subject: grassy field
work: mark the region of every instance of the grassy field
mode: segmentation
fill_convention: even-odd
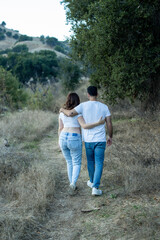
[[[1,194],[0,203],[0,239],[6,240],[11,239],[37,239],[37,235],[38,230],[41,226],[48,204],[53,198],[55,181],[54,170],[50,161],[44,158],[42,153],[39,148],[39,143],[51,129],[57,128],[57,116],[50,113],[39,111],[24,111],[8,114],[0,119],[0,190]],[[7,139],[9,146],[5,146],[5,139]]]
[[[49,112],[24,110],[24,111],[7,114],[0,118],[0,190],[1,194],[0,201],[0,239],[7,240],[75,239],[85,240],[104,239],[112,240],[125,239],[136,239],[158,240],[160,235],[160,195],[159,191],[160,185],[160,131],[159,118],[141,118],[137,116],[125,113],[121,114],[117,111],[113,112],[113,120],[114,132],[113,145],[106,149],[106,154],[101,187],[104,193],[102,197],[96,198],[87,195],[83,197],[84,205],[82,206],[81,195],[74,199],[65,199],[71,204],[73,200],[75,206],[70,205],[70,209],[75,214],[73,221],[75,227],[82,229],[79,235],[68,238],[62,233],[63,237],[53,238],[54,233],[53,226],[45,227],[48,220],[48,209],[54,205],[54,201],[62,202],[61,195],[57,201],[54,194],[55,187],[60,180],[56,177],[59,170],[53,165],[54,159],[61,161],[57,144],[57,115]],[[85,152],[83,158],[82,172],[79,181],[83,188],[82,181],[87,176]],[[89,211],[76,216],[75,208],[82,209],[84,206],[88,206]],[[61,223],[62,232],[67,222],[63,212]],[[61,168],[66,172],[66,166],[61,162]],[[59,191],[66,192],[61,185]],[[50,149],[44,149],[50,144]],[[90,203],[93,209],[90,211]],[[8,142],[7,146],[5,138]]]
[[[95,200],[93,204],[97,210],[90,213],[87,216],[84,223],[86,231],[83,239],[122,239],[147,240],[159,239],[160,233],[160,195],[159,191],[160,187],[160,128],[159,121],[146,119],[131,118],[133,119],[113,119],[114,131],[113,145],[108,149],[107,147],[101,187],[104,193],[103,197],[99,200]],[[84,170],[86,167],[86,161],[83,168]],[[94,235],[90,234],[94,231]]]

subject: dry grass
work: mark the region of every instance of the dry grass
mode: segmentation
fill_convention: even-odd
[[[85,216],[82,226],[85,229],[80,239],[89,240],[97,239],[100,240],[121,240],[158,240],[160,235],[160,196],[159,192],[160,186],[160,125],[158,120],[131,118],[127,119],[125,118],[121,119],[118,117],[114,118],[114,113],[113,115],[114,137],[112,146],[106,149],[106,153],[102,178],[101,187],[104,193],[101,198],[92,200],[92,206],[101,210],[92,212]],[[86,169],[86,159],[83,163],[83,170]],[[84,152],[84,158],[86,158]]]
[[[6,192],[5,197],[6,195],[9,201],[14,201],[18,207],[19,206],[22,210],[23,207],[23,212],[27,212],[28,214],[29,210],[33,215],[41,213],[39,212],[45,213],[49,198],[52,198],[53,196],[55,182],[54,179],[54,171],[52,167],[53,166],[45,163],[35,162],[34,162],[31,167],[17,176],[13,181],[9,183],[5,190]]]
[[[160,199],[159,191],[160,185],[160,129],[159,118],[155,119],[140,119],[134,114],[127,119],[127,115],[121,118],[120,113],[115,116],[113,112],[113,120],[114,132],[113,145],[106,149],[106,154],[102,179],[102,188],[105,194],[100,198],[94,198],[89,203],[101,209],[85,215],[77,227],[84,229],[80,239],[89,240],[98,239],[96,240],[106,239],[119,240],[117,239],[158,240],[160,232],[159,227],[160,209],[159,205]],[[1,137],[0,142],[0,190],[1,194],[0,203],[0,239],[7,240],[35,240],[48,239],[50,235],[43,221],[46,222],[47,212],[50,202],[54,200],[55,171],[52,161],[48,156],[50,147],[46,141],[41,149],[39,140],[47,134],[48,130],[57,128],[57,116],[51,113],[39,111],[27,111],[12,114],[3,117],[0,122]],[[6,148],[3,144],[2,138],[7,137],[10,142],[10,147]],[[86,161],[83,161],[82,172],[86,167]]]
[[[25,110],[21,112],[19,112],[11,113],[5,116],[0,122],[0,137],[7,138],[5,139],[17,141],[25,140],[29,141],[38,139],[42,137],[44,133],[51,128],[53,128],[57,123],[57,118],[51,112],[37,111],[38,110],[32,111]]]
[[[28,111],[24,111],[6,115],[1,119],[0,124],[1,135],[0,142],[0,192],[2,197],[0,199],[0,239],[6,240],[39,239],[45,239],[48,230],[42,227],[41,223],[51,200],[53,200],[55,181],[55,171],[53,168],[52,162],[45,159],[38,145],[40,140],[48,131],[57,127],[57,118],[54,114],[40,111]],[[3,141],[3,137],[9,139],[10,146],[5,148]]]
[[[114,143],[112,147],[107,149],[106,154],[106,159],[105,164],[106,168],[106,175],[108,184],[112,182],[119,185],[124,187],[125,191],[127,194],[139,192],[149,192],[154,191],[159,189],[160,185],[160,131],[159,122],[154,121],[154,122],[143,120],[138,120],[134,119],[132,120],[116,121],[114,124],[115,133],[114,138]]]

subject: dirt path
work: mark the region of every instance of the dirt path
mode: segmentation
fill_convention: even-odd
[[[92,239],[98,239],[93,235],[87,237],[86,232],[85,219],[86,215],[96,211],[99,209],[99,201],[101,197],[95,197],[91,196],[91,190],[86,184],[88,177],[87,172],[82,165],[81,173],[77,184],[78,190],[76,195],[70,196],[68,192],[69,187],[69,183],[68,181],[66,163],[58,147],[57,141],[56,137],[53,142],[50,138],[48,139],[44,138],[40,146],[44,154],[48,160],[53,162],[54,167],[56,171],[56,184],[55,188],[54,201],[50,206],[50,210],[48,212],[48,221],[45,228],[49,229],[50,233],[49,232],[50,238],[48,239],[65,240]],[[84,235],[85,230],[85,237]]]
[[[67,174],[66,162],[59,149],[57,142],[57,133],[53,132],[50,132],[48,138],[47,136],[40,142],[40,148],[44,158],[49,161],[55,170],[55,189],[53,202],[51,202],[48,210],[44,228],[48,230],[48,235],[44,240],[48,239],[51,240],[143,240],[159,240],[160,233],[159,228],[159,217],[158,213],[160,212],[159,203],[160,196],[158,192],[155,194],[142,194],[130,196],[124,194],[123,188],[120,188],[108,183],[109,176],[110,172],[107,171],[108,167],[107,163],[105,163],[104,168],[101,185],[101,189],[103,190],[103,195],[99,197],[95,197],[91,195],[91,189],[86,184],[88,177],[85,154],[83,154],[82,167],[81,173],[77,183],[78,191],[75,196],[71,196],[68,194],[69,184]],[[104,159],[107,161],[108,157]]]

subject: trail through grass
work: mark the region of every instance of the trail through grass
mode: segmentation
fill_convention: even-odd
[[[86,184],[88,177],[85,154],[83,149],[83,157],[81,174],[77,184],[78,188],[78,193],[74,196],[68,195],[68,181],[66,163],[58,147],[57,124],[56,126],[57,116],[49,115],[50,119],[45,126],[45,128],[41,128],[41,123],[44,127],[44,117],[39,117],[39,127],[35,128],[31,137],[26,135],[20,141],[16,134],[10,138],[11,144],[8,148],[4,146],[1,135],[0,148],[1,146],[1,167],[0,176],[1,180],[0,189],[1,193],[0,206],[0,239],[7,240],[55,240],[118,240],[122,239],[127,240],[158,240],[160,235],[160,195],[159,191],[160,183],[160,133],[159,122],[136,119],[132,120],[114,121],[114,132],[113,145],[106,149],[106,154],[101,185],[104,194],[100,197],[95,197],[91,196],[91,190]],[[8,130],[13,132],[10,121]],[[11,136],[8,131],[8,136]]]

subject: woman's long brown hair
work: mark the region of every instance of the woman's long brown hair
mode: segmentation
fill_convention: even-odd
[[[75,107],[80,104],[80,100],[78,95],[75,93],[69,93],[67,97],[66,103],[64,104],[64,108],[68,110],[70,110],[74,108]]]

